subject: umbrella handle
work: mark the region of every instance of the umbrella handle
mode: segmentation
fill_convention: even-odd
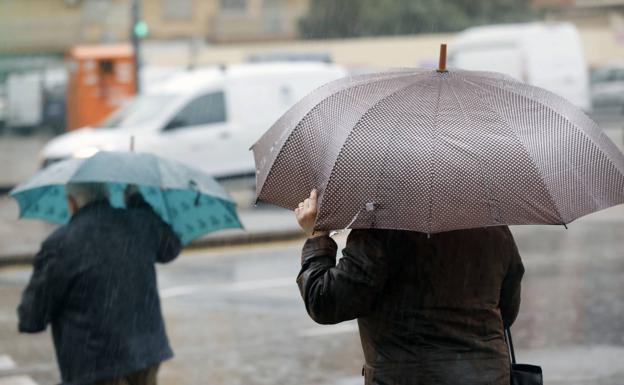
[[[437,70],[437,72],[447,72],[446,68],[447,48],[447,44],[441,44],[440,49],[439,66]]]

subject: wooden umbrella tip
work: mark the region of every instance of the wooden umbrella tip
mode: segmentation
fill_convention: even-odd
[[[440,49],[440,54],[438,72],[447,72],[446,66],[447,50],[447,44],[443,43],[445,44],[441,44]]]

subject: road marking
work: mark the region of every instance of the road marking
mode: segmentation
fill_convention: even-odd
[[[352,333],[358,331],[358,327],[357,323],[353,322],[344,323],[328,326],[322,326],[306,329],[299,333],[299,337],[305,338],[322,336],[346,333]]]
[[[160,290],[160,297],[163,299],[168,299],[205,291],[238,292],[256,290],[279,288],[283,287],[296,286],[296,284],[293,277],[288,277],[286,278],[276,278],[261,280],[257,280],[234,282],[226,284],[198,285],[190,285],[171,287]]]
[[[16,364],[10,356],[6,355],[0,355],[0,370],[10,370],[15,368]]]
[[[37,383],[30,377],[21,375],[19,376],[0,377],[0,385],[37,385]]]
[[[0,322],[17,322],[17,315],[15,314],[10,314],[0,313]]]
[[[266,254],[272,253],[277,250],[293,249],[291,248],[299,249],[305,240],[302,233],[302,238],[296,239],[265,242],[255,242],[246,244],[217,246],[211,247],[201,247],[185,249],[182,254],[189,256],[214,257],[221,257],[231,255],[238,255],[249,250],[253,250],[256,257],[260,257]]]
[[[165,299],[177,297],[194,293],[201,290],[210,287],[205,285],[190,285],[186,286],[181,286],[168,288],[160,290],[160,295],[161,299]]]
[[[331,384],[333,385],[360,385],[363,383],[363,379],[361,375],[357,375],[359,376],[354,376],[346,377],[338,379]]]
[[[243,291],[265,289],[285,287],[291,286],[295,287],[296,283],[293,277],[288,277],[286,278],[276,278],[263,280],[259,280],[238,282],[233,283],[228,286],[223,289],[229,291]]]

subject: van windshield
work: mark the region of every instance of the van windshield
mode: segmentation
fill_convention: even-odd
[[[107,128],[123,128],[139,126],[156,119],[163,113],[174,99],[175,95],[142,95],[133,98],[126,104],[107,117],[98,127]]]

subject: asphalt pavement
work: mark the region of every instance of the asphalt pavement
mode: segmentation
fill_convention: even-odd
[[[176,356],[161,367],[160,384],[293,385],[334,385],[361,384],[362,355],[356,324],[351,322],[330,326],[317,325],[307,316],[294,280],[299,268],[299,252],[302,244],[301,240],[231,247],[189,250],[171,264],[159,266],[159,285],[168,331]],[[624,207],[616,207],[581,219],[571,224],[567,230],[560,226],[518,226],[513,228],[526,268],[520,314],[513,331],[519,362],[543,365],[546,385],[621,385],[624,377],[624,229]],[[30,273],[29,267],[0,268],[0,385],[35,384],[55,384],[58,378],[49,332],[37,335],[17,335],[15,309]],[[346,232],[336,237],[343,245]]]
[[[316,325],[306,314],[294,280],[299,268],[300,240],[227,247],[218,246],[228,235],[215,233],[220,240],[206,243],[213,248],[188,250],[173,263],[159,267],[159,284],[168,331],[176,357],[162,366],[160,384],[207,384],[336,385],[361,384],[362,354],[355,322],[349,322],[333,326]],[[519,361],[543,365],[546,385],[623,385],[624,374],[624,206],[618,206],[583,218],[570,224],[568,231],[560,226],[518,226],[513,228],[527,270],[523,284],[522,308],[513,332]],[[49,332],[36,335],[19,335],[16,331],[16,307],[30,274],[30,266],[18,265],[0,268],[0,385],[55,384],[59,379]],[[15,204],[6,197],[0,199],[0,256],[12,253],[32,254],[52,227],[39,221],[18,221]],[[283,235],[289,231],[298,231],[291,212],[261,208],[241,210],[241,217],[249,233]],[[619,116],[603,122],[608,134],[621,148],[624,144],[624,133]],[[344,243],[345,232],[337,237]]]

